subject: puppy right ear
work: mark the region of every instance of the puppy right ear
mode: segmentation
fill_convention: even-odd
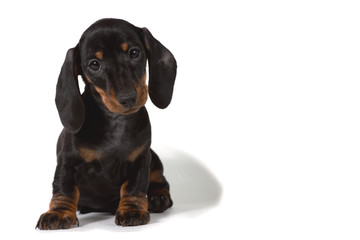
[[[61,121],[66,130],[74,134],[78,132],[81,128],[85,118],[85,107],[81,97],[78,82],[78,77],[80,65],[79,62],[80,60],[78,46],[75,47],[68,50],[65,60],[61,69],[56,88],[56,96],[55,100]]]

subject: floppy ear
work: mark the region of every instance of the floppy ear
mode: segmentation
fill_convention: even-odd
[[[144,42],[149,63],[149,95],[151,100],[157,107],[162,109],[167,107],[170,103],[172,98],[173,90],[176,74],[177,65],[174,57],[171,52],[152,36],[148,29],[144,28],[142,30],[142,37]]]
[[[74,134],[78,132],[81,128],[84,121],[85,115],[85,108],[80,94],[78,82],[77,77],[79,73],[78,71],[79,65],[79,58],[78,47],[74,47],[76,48],[69,49],[66,55],[66,58],[61,69],[56,88],[56,96],[55,100],[61,121],[66,130]]]

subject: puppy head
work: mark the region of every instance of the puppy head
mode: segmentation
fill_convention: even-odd
[[[69,132],[76,133],[81,129],[85,116],[85,108],[81,98],[78,86],[77,76],[81,75],[85,83],[90,86],[91,93],[100,105],[112,113],[126,115],[137,112],[146,102],[148,93],[153,103],[160,108],[166,108],[171,101],[176,73],[176,62],[171,52],[152,36],[146,28],[138,28],[123,20],[111,19],[103,19],[93,24],[85,31],[76,47],[69,50],[59,76],[56,95],[56,103],[62,123]],[[146,63],[147,59],[149,63],[149,88],[146,84]]]
[[[102,103],[109,111],[119,114],[130,114],[135,112],[144,105],[147,99],[148,89],[145,82],[146,78],[146,57],[145,48],[140,37],[140,33],[138,29],[130,24],[123,21],[113,20],[100,21],[91,26],[83,35],[79,44],[80,62],[85,82],[91,86],[92,91],[95,91],[94,97],[99,96]]]

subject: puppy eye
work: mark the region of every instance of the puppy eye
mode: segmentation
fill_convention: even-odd
[[[129,54],[130,58],[137,58],[138,57],[140,52],[139,49],[133,48],[129,50]]]
[[[101,68],[101,66],[99,62],[95,60],[94,60],[90,62],[89,66],[92,70],[97,71]]]

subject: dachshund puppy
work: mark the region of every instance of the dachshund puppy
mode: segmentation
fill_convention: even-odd
[[[176,61],[171,52],[152,36],[148,29],[136,27],[126,21],[115,19],[102,19],[90,26],[83,34],[78,44],[67,52],[58,80],[55,99],[60,118],[64,128],[59,137],[57,145],[57,164],[53,184],[53,194],[48,211],[41,215],[35,228],[42,229],[66,229],[78,224],[76,213],[78,209],[80,213],[95,212],[110,212],[115,214],[115,224],[123,226],[133,226],[147,224],[150,219],[149,213],[160,213],[172,206],[168,183],[163,174],[163,166],[158,156],[151,148],[151,128],[147,111],[144,106],[148,95],[156,107],[163,109],[169,105],[172,98],[177,66]],[[80,75],[85,83],[85,91],[80,95],[77,76]],[[146,83],[146,61],[149,65],[149,87]]]

